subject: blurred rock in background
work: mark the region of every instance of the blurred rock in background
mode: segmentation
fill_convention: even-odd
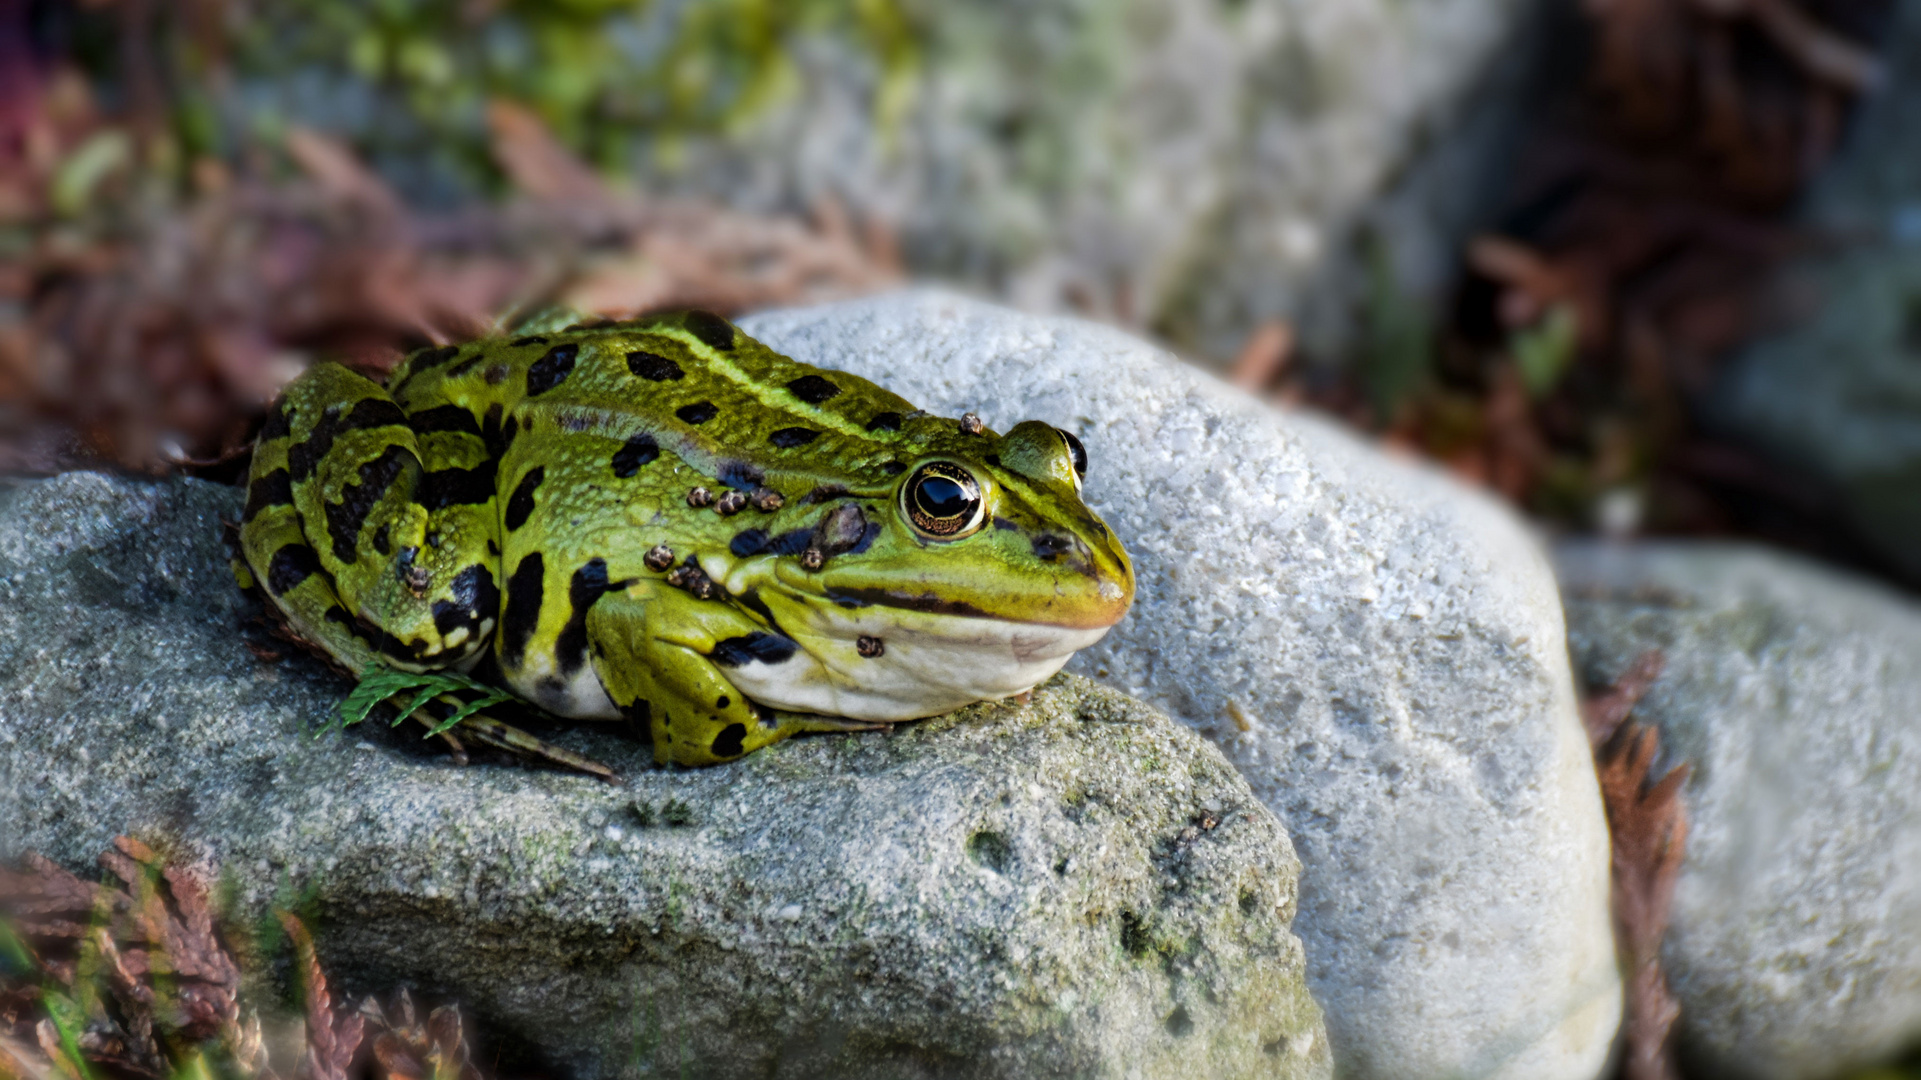
[[[1863,541],[1881,567],[1921,584],[1921,158],[1914,150],[1921,142],[1921,7],[1903,5],[1886,48],[1889,84],[1863,111],[1841,155],[1809,195],[1801,226],[1826,240],[1821,250],[1796,263],[1778,288],[1781,309],[1813,308],[1812,318],[1751,348],[1726,370],[1714,392],[1712,417],[1726,434],[1762,449],[1774,465],[1834,494],[1836,518]]]
[[[1263,320],[1292,320],[1307,351],[1330,360],[1357,340],[1360,303],[1378,264],[1391,270],[1395,289],[1439,296],[1461,237],[1490,189],[1490,137],[1516,116],[1531,0],[1455,0],[1418,4],[1357,0],[1335,3],[1046,0],[1027,4],[903,4],[921,49],[894,129],[872,123],[883,75],[830,39],[798,49],[799,92],[737,136],[691,145],[678,170],[650,170],[667,183],[686,182],[740,204],[775,208],[830,193],[895,222],[910,270],[976,287],[1032,311],[1075,311],[1154,331],[1192,357],[1226,361]]]

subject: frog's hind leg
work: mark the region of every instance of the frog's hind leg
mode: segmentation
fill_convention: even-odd
[[[481,423],[467,416],[465,424],[409,417],[378,384],[335,363],[313,366],[289,387],[271,414],[256,449],[242,526],[242,553],[253,578],[298,631],[352,671],[363,674],[373,660],[417,672],[457,666],[475,655],[492,631],[501,600],[487,556],[499,528],[493,493],[494,452]]]
[[[232,561],[232,569],[241,588],[262,601],[275,625],[274,632],[316,655],[346,675],[355,676],[377,661],[375,649],[357,633],[335,590],[334,583],[308,548],[292,505],[259,505],[251,497],[241,542],[274,552],[263,560],[268,568],[265,578],[255,573],[244,548]],[[467,755],[461,740],[451,731],[439,733],[458,761],[464,765]],[[434,718],[424,713],[416,716],[431,728]],[[312,612],[322,613],[317,623],[311,618]]]
[[[612,769],[590,758],[545,741],[482,712],[469,712],[451,729],[442,729],[443,722],[473,698],[474,691],[438,695],[410,717],[427,730],[426,737],[437,737],[446,744],[457,764],[468,765],[468,750],[464,740],[524,758],[555,765],[611,781],[617,778]],[[343,654],[363,657],[361,672],[380,662],[370,643],[356,634],[345,617],[328,619],[325,641],[316,640],[313,632],[265,595],[244,558],[236,558],[231,565],[242,589],[262,599],[276,625],[274,632],[316,655],[350,677],[356,676],[339,657]],[[305,592],[291,598],[302,608],[339,603],[322,571],[298,585]],[[396,715],[407,696],[402,694],[388,702],[388,716]]]
[[[499,595],[482,555],[496,539],[491,477],[493,453],[482,422],[456,423],[443,416],[413,422],[378,384],[337,365],[320,363],[291,385],[274,408],[255,448],[234,571],[242,587],[259,594],[289,636],[354,677],[363,677],[381,665],[423,672],[461,664],[484,644],[498,616]],[[469,717],[461,726],[476,741],[604,775],[606,770],[485,717]],[[460,701],[443,697],[436,705],[448,716]],[[460,742],[450,731],[442,734],[461,757]],[[431,727],[438,721],[423,711],[415,716]]]
[[[368,641],[356,632],[352,617],[341,602],[331,576],[321,565],[303,530],[287,483],[284,446],[275,455],[265,444],[256,453],[254,472],[240,530],[240,550],[231,567],[242,588],[260,598],[278,622],[282,633],[350,675],[358,676],[377,656]],[[280,464],[263,468],[263,460],[278,456]]]
[[[658,581],[644,580],[601,598],[588,613],[587,627],[594,670],[621,714],[650,729],[656,762],[696,766],[726,762],[799,733],[877,730],[889,725],[825,717],[776,714],[748,700],[725,676],[725,664],[739,662],[811,662],[790,640],[770,632],[738,610],[721,601],[702,601]]]

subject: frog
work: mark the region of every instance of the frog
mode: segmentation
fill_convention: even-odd
[[[976,415],[936,417],[868,379],[784,357],[718,315],[696,309],[623,320],[561,321],[412,351],[382,381],[336,362],[314,363],[272,404],[254,446],[234,568],[241,585],[263,596],[292,633],[354,676],[386,668],[467,675],[558,718],[628,721],[650,740],[658,764],[717,766],[801,733],[867,730],[1026,694],[1125,617],[1135,595],[1134,569],[1122,542],[1082,497],[1089,455],[1075,433],[1032,419],[997,434]]]

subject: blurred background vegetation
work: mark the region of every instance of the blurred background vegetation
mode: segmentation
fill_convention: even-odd
[[[407,200],[431,206],[504,193],[507,181],[489,151],[487,104],[503,98],[528,108],[565,143],[598,168],[621,173],[643,158],[671,159],[683,138],[723,131],[751,117],[796,80],[791,45],[801,35],[837,34],[871,56],[885,83],[875,123],[895,123],[917,57],[909,22],[894,0],[721,0],[709,3],[636,3],[631,0],[558,0],[538,3],[477,0],[248,3],[243,0],[53,4],[9,0],[15,61],[31,67],[66,62],[85,80],[89,102],[64,101],[66,108],[93,107],[124,120],[140,147],[139,171],[149,180],[186,190],[197,162],[259,160],[297,127],[325,131],[355,148]],[[83,211],[86,187],[131,152],[125,144],[71,163],[61,211]]]
[[[409,347],[481,332],[507,309],[558,300],[614,315],[695,303],[727,313],[859,294],[914,279],[945,281],[1033,309],[1088,314],[1158,338],[1257,394],[1329,411],[1569,529],[1754,535],[1913,584],[1921,562],[1837,481],[1704,423],[1724,360],[1792,318],[1775,272],[1834,239],[1796,218],[1805,193],[1844,144],[1858,102],[1886,81],[1887,0],[1550,0],[1292,7],[1261,0],[932,4],[931,0],[0,0],[0,473],[39,474],[90,462],[229,478],[267,400],[308,361],[331,355],[379,372]]]

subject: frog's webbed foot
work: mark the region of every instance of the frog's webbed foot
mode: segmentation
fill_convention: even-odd
[[[810,714],[778,712],[770,710],[762,723],[771,722],[787,730],[789,734],[850,733],[891,730],[895,726],[892,722],[859,720]]]
[[[414,672],[376,666],[368,670],[355,690],[338,705],[335,719],[321,731],[343,728],[365,720],[376,707],[391,702],[395,712],[390,724],[397,727],[411,718],[427,728],[425,737],[450,736],[456,731],[477,743],[612,781],[617,778],[611,769],[584,756],[539,739],[518,728],[485,715],[481,710],[513,700],[509,693],[452,671]],[[465,761],[465,750],[456,738],[451,742],[457,760]]]

